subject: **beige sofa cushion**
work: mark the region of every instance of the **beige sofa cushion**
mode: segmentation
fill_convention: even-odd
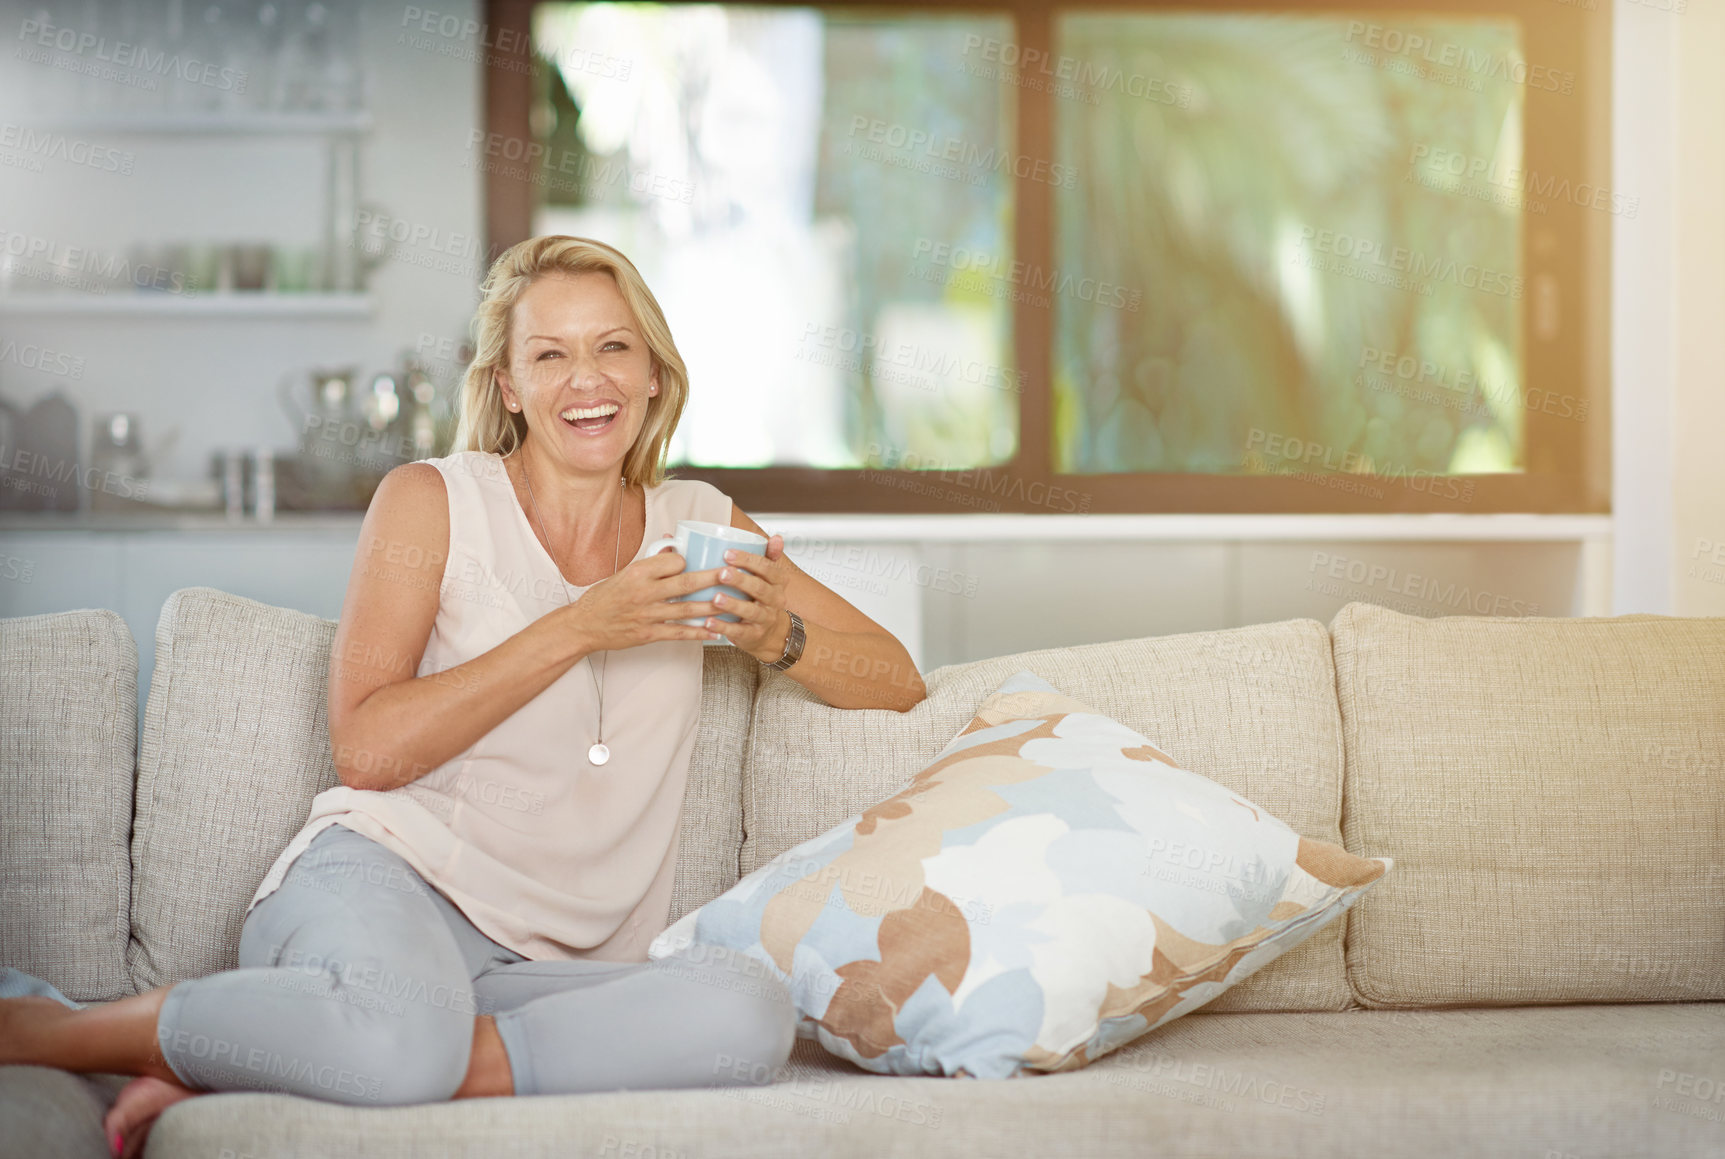
[[[744,874],[899,791],[971,720],[982,700],[1019,669],[1030,669],[1066,694],[1150,737],[1179,763],[1262,806],[1303,836],[1340,845],[1341,746],[1328,632],[1316,621],[1302,620],[1248,628],[1036,651],[940,668],[926,675],[929,698],[908,712],[832,709],[788,675],[765,670],[751,731],[744,789]],[[1343,970],[1341,923],[1334,923],[1205,1007],[1209,1010],[1340,1010],[1353,1006]]]
[[[0,962],[48,981],[76,1002],[108,1001],[134,992],[126,968],[130,879],[128,836],[132,816],[134,755],[137,731],[137,648],[124,621],[112,611],[89,610],[0,620],[0,893]]]
[[[1424,1159],[1716,1159],[1721,1153],[1718,1044],[1725,1035],[1725,1003],[1329,1013],[1193,1014],[1076,1072],[995,1082],[869,1075],[804,1039],[769,1086],[613,1092],[512,1099],[467,1099],[383,1109],[251,1091],[188,1099],[168,1109],[152,1130],[151,1153],[178,1156],[354,1155],[454,1159],[483,1155],[540,1156],[592,1155],[615,1159],[952,1159],[958,1157],[1049,1159]]]
[[[699,732],[693,753],[683,807],[676,878],[667,920],[674,922],[737,884],[743,833],[742,778],[752,706],[762,665],[749,654],[729,645],[706,647]]]
[[[1725,620],[1642,616],[1578,620],[1454,617],[1430,620],[1354,603],[1339,613],[1332,626],[1348,757],[1344,834],[1350,851],[1393,857],[1397,869],[1350,913],[1348,975],[1362,1003],[1385,1006],[1725,999]]]
[[[158,629],[156,669],[146,707],[139,767],[139,795],[133,839],[132,974],[142,989],[235,967],[245,907],[273,861],[304,824],[314,795],[337,783],[327,733],[327,672],[335,622],[204,588],[176,591],[163,607]],[[733,649],[708,648],[700,734],[691,762],[672,906],[673,919],[735,884],[740,832],[741,760],[756,662]]]
[[[241,923],[249,900],[271,863],[305,821],[313,795],[336,782],[327,735],[326,686],[333,622],[206,588],[173,592],[162,608],[157,631],[156,660],[141,734],[138,798],[133,837],[132,974],[142,990],[235,967]]]

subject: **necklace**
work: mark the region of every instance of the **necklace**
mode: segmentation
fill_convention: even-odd
[[[598,702],[598,727],[595,742],[588,751],[588,759],[592,765],[601,766],[608,762],[610,754],[608,746],[603,743],[603,670],[608,660],[608,652],[602,657],[600,667],[595,671],[590,652],[587,658],[590,672],[594,677]],[[551,553],[551,542],[539,511],[525,462],[524,456],[521,461],[522,476],[527,487],[535,518],[549,554]],[[622,502],[620,498],[617,522],[617,543],[614,549],[614,562],[612,576],[616,574],[620,557],[620,537]],[[626,490],[627,485],[626,478],[620,476],[620,481]],[[557,566],[554,554],[551,561]],[[571,586],[565,578],[566,587]]]

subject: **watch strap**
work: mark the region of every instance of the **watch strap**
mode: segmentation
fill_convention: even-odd
[[[790,624],[783,653],[779,659],[766,665],[770,668],[781,671],[789,668],[799,660],[803,652],[806,638],[803,622],[796,612],[787,610]]]

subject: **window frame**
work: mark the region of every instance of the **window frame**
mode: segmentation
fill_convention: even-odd
[[[1525,410],[1524,472],[1436,476],[1424,480],[1355,475],[1359,488],[1341,489],[1275,475],[1139,472],[1073,474],[1055,473],[1052,429],[1055,309],[1021,300],[1014,304],[1012,345],[1021,383],[1017,451],[1005,465],[964,470],[672,467],[676,477],[708,480],[748,510],[794,513],[1284,513],[1477,513],[1590,514],[1610,511],[1610,221],[1607,212],[1551,202],[1547,216],[1522,216],[1523,381],[1530,397],[1568,399],[1571,411],[1585,406],[1585,421],[1534,406]],[[1287,0],[1270,9],[1247,0],[1210,0],[1205,12],[1370,17],[1479,16],[1518,19],[1530,63],[1559,62],[1577,77],[1567,96],[1527,86],[1523,132],[1526,169],[1610,187],[1611,19],[1607,2],[1590,11],[1540,0],[1449,0],[1441,8],[1414,0],[1387,0],[1343,6],[1311,0]],[[1109,0],[1047,5],[1026,0],[941,0],[940,11],[1007,14],[1022,49],[1052,54],[1059,13],[1191,11],[1189,4]],[[532,76],[500,52],[488,55],[483,84],[485,129],[506,138],[531,139]],[[1014,258],[1032,268],[1055,269],[1055,191],[1048,183],[1015,176]],[[507,172],[485,171],[483,193],[490,254],[531,236],[536,186]],[[1016,154],[1054,158],[1055,96],[1021,85],[1015,89]],[[512,41],[525,58],[535,0],[484,0],[487,27],[521,31]],[[918,0],[879,0],[863,5],[794,0],[751,0],[748,7],[816,7],[885,14],[930,11]],[[1535,309],[1556,322],[1556,334],[1536,334],[1529,318]]]

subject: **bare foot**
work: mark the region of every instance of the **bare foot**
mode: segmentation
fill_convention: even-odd
[[[140,1077],[132,1080],[122,1089],[113,1106],[104,1118],[104,1133],[112,1146],[117,1132],[122,1141],[123,1149],[114,1153],[128,1159],[142,1155],[149,1131],[156,1118],[170,1105],[204,1092],[190,1090],[179,1083],[153,1077]]]
[[[78,1013],[55,999],[42,995],[29,995],[0,999],[0,1064],[39,1065],[35,1050],[48,1027]]]

